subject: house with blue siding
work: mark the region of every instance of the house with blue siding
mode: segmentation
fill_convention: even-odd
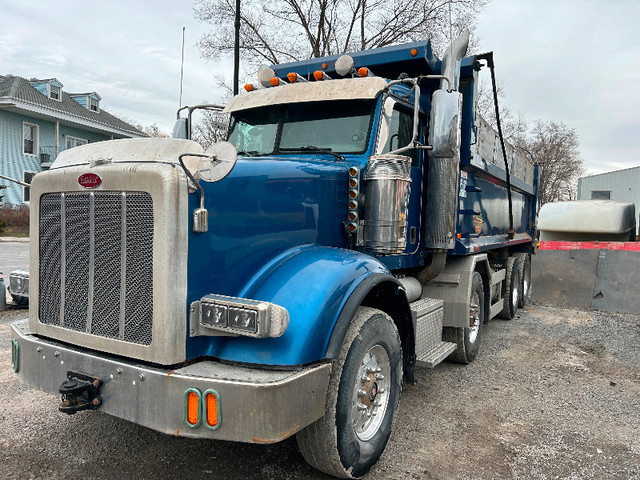
[[[41,79],[27,79],[11,75],[0,75],[0,174],[29,183],[36,174],[48,168],[61,151],[89,143],[115,139],[146,137],[147,135],[101,108],[101,98],[96,92],[78,93],[69,93],[62,90],[63,85],[57,78]],[[13,204],[29,203],[29,189],[0,179],[0,183],[8,186],[2,192],[4,203]]]

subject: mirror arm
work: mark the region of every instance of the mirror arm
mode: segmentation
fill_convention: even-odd
[[[204,158],[210,158],[215,161],[215,158],[209,155],[192,153],[186,153],[180,155],[178,158],[180,165],[189,179],[195,184],[200,196],[200,207],[194,211],[193,218],[193,231],[197,233],[203,233],[208,231],[208,213],[204,206],[204,191],[199,183],[185,165],[182,157],[189,156]]]

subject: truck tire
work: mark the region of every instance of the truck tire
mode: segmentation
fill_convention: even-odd
[[[516,256],[508,257],[505,280],[506,288],[503,299],[503,308],[499,315],[502,318],[509,320],[513,319],[515,317],[519,303],[521,261],[521,257]]]
[[[523,253],[518,255],[520,259],[521,264],[520,269],[520,289],[519,302],[518,306],[522,308],[526,306],[530,298],[531,290],[531,255],[527,253]]]
[[[449,355],[448,360],[456,363],[465,364],[471,363],[475,358],[479,350],[480,343],[485,314],[484,305],[485,299],[483,281],[480,273],[474,272],[472,280],[472,286],[469,301],[469,327],[443,327],[443,340],[446,341],[456,343],[457,347],[455,351]]]
[[[342,478],[359,478],[368,472],[381,456],[390,437],[402,389],[402,353],[400,340],[397,329],[390,317],[380,310],[361,306],[357,311],[347,331],[340,354],[333,366],[327,395],[326,412],[324,416],[297,434],[296,438],[300,451],[307,462],[315,468],[328,474]]]

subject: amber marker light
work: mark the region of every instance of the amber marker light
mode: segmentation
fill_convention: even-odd
[[[205,391],[203,395],[205,411],[203,415],[205,419],[205,426],[212,430],[219,428],[221,423],[220,408],[220,398],[219,394],[216,390],[210,389]]]
[[[355,224],[356,223],[350,223],[348,227],[349,231],[352,232],[356,231],[357,227]]]
[[[298,77],[296,73],[295,72],[291,72],[287,74],[287,79],[288,77],[289,82],[293,83],[297,81]]]
[[[358,75],[361,77],[367,77],[369,74],[369,72],[367,68],[366,67],[362,67],[358,69]]]
[[[457,236],[458,239],[461,239],[462,238],[462,234],[460,233],[458,233]]]
[[[323,70],[326,70],[328,66],[327,63],[322,63],[321,67],[322,67]]]
[[[280,79],[277,77],[272,77],[270,80],[270,84],[275,87],[280,85]]]
[[[324,79],[324,74],[322,71],[318,70],[316,71],[315,71],[313,75],[315,79],[315,80],[320,81]]]
[[[349,208],[352,210],[355,210],[357,208],[357,204],[353,201],[352,200],[349,204]]]
[[[356,168],[352,167],[349,170],[349,175],[353,177],[355,177],[357,175],[358,171]]]
[[[246,84],[245,83],[244,88],[246,92],[250,92],[254,90],[254,86],[251,84]]]
[[[352,199],[355,199],[357,195],[355,191],[353,190],[352,189],[349,193],[349,197]]]
[[[410,53],[412,57],[413,57],[417,56],[418,52],[418,50],[414,48],[415,49],[412,49]]]
[[[350,186],[351,188],[355,188],[357,186],[357,182],[354,178],[350,179]]]
[[[200,391],[194,388],[186,389],[184,396],[184,420],[186,425],[191,428],[195,428],[201,425],[201,396]]]

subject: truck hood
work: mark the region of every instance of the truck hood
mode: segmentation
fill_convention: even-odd
[[[188,302],[200,299],[205,294],[214,293],[238,297],[246,285],[263,268],[284,252],[299,245],[347,246],[343,223],[348,217],[348,173],[346,165],[327,161],[310,161],[305,159],[265,157],[245,158],[241,157],[228,177],[216,183],[201,182],[209,215],[209,230],[205,233],[193,233],[190,219],[188,253]],[[189,194],[189,212],[199,207],[199,194],[195,192]]]

